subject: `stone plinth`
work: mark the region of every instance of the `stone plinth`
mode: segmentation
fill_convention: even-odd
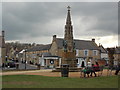
[[[75,52],[63,52],[62,55],[63,53],[62,58],[62,62],[60,63],[64,64],[68,64],[69,65],[69,69],[72,69],[77,68],[77,62],[75,54]]]

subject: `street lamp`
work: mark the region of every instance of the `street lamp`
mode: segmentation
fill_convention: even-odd
[[[25,71],[26,69],[26,53],[27,49],[25,49]]]

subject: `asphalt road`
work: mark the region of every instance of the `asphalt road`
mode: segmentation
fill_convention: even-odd
[[[36,65],[26,64],[26,68],[27,70],[30,69],[34,69],[32,70],[37,69],[37,66]],[[17,69],[25,69],[25,64],[23,63],[19,63],[19,68]],[[12,70],[16,69],[16,67],[12,68],[6,67],[2,69],[4,70]],[[2,68],[0,66],[0,68],[1,70]]]
[[[26,64],[26,69],[37,69],[37,66],[28,64]],[[25,69],[25,64],[19,64],[19,69]]]

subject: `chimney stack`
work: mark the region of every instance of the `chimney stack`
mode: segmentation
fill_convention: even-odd
[[[93,37],[92,41],[95,42],[95,39]]]
[[[2,37],[4,37],[5,33],[6,32],[2,31]]]
[[[102,46],[99,42],[99,47],[101,47]]]
[[[53,41],[55,41],[57,36],[55,35],[53,35]]]

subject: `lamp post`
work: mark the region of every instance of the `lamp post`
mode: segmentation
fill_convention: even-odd
[[[26,69],[26,48],[25,50],[25,71]]]

